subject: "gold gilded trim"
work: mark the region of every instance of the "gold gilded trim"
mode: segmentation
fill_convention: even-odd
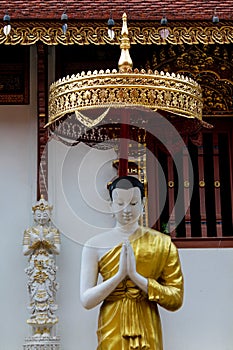
[[[78,74],[58,80],[50,86],[49,103],[49,125],[65,115],[65,114],[96,107],[121,107],[140,106],[147,107],[153,110],[161,110],[185,117],[202,119],[202,108],[203,106],[201,88],[195,81],[190,78],[177,74],[152,71],[145,72],[143,69],[139,72],[136,68],[133,72],[121,73],[116,70],[97,71]]]
[[[189,188],[190,186],[190,184],[188,180],[185,180],[184,182],[184,186],[185,188]]]
[[[42,41],[45,45],[55,45],[59,44],[66,45],[85,45],[92,44],[96,45],[111,44],[120,44],[121,28],[120,23],[116,23],[114,29],[116,38],[112,41],[108,36],[106,23],[102,21],[98,22],[76,22],[72,21],[68,23],[67,35],[63,34],[60,21],[11,21],[12,28],[10,34],[6,36],[3,32],[3,27],[0,31],[0,44],[13,45],[19,44],[24,45],[30,45],[34,44],[38,41]],[[221,44],[228,44],[233,43],[233,26],[231,21],[227,22],[223,25],[210,25],[206,22],[199,23],[179,22],[174,22],[167,28],[170,33],[166,41],[160,37],[160,32],[163,27],[159,26],[157,21],[149,21],[145,22],[130,22],[129,36],[131,44],[149,45],[154,44],[158,45],[171,44],[175,45],[180,44],[212,44],[216,43]]]
[[[216,180],[215,182],[214,180],[214,186],[215,188],[219,188],[220,186],[220,181]]]
[[[203,180],[199,181],[199,187],[203,188],[204,186],[205,188],[205,182],[206,181]]]

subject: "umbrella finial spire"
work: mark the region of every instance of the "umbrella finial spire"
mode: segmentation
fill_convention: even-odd
[[[121,55],[118,63],[118,67],[120,72],[127,72],[132,71],[132,65],[133,67],[132,59],[131,59],[129,51],[130,47],[130,41],[128,36],[127,17],[126,13],[124,13],[122,17],[123,22],[122,26],[121,37],[121,41],[120,45],[121,51]]]

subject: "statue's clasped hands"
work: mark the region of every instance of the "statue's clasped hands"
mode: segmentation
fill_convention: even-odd
[[[118,273],[122,280],[128,276],[132,281],[134,281],[137,275],[136,266],[136,262],[133,250],[131,245],[129,241],[128,240],[122,244],[122,248],[120,256],[119,264],[119,268]]]
[[[40,230],[39,233],[36,234],[32,232],[30,234],[31,244],[29,248],[33,250],[42,248],[47,250],[55,248],[53,242],[54,237],[54,233],[52,232],[50,232],[45,235],[44,234],[43,230]]]
[[[119,261],[119,269],[117,274],[117,278],[120,282],[127,277],[144,292],[147,294],[148,292],[148,282],[147,278],[146,278],[136,271],[136,261],[133,249],[129,241],[127,239],[127,241],[123,243]]]

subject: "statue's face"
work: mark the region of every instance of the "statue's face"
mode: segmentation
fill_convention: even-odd
[[[43,225],[47,223],[48,221],[49,223],[50,218],[50,214],[49,210],[44,210],[44,211],[37,209],[34,213],[34,220],[41,225]]]
[[[112,195],[112,211],[115,215],[115,217],[117,221],[120,225],[124,225],[136,222],[139,218],[142,212],[143,204],[141,199],[141,195],[140,190],[137,186],[129,189],[123,189],[117,188],[113,190]]]

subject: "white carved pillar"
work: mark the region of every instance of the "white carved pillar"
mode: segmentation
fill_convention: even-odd
[[[28,265],[25,271],[28,277],[27,287],[29,295],[30,303],[28,307],[30,315],[26,323],[31,326],[32,335],[26,338],[23,346],[24,350],[60,350],[60,339],[56,336],[54,326],[58,323],[58,318],[55,313],[57,309],[56,300],[56,294],[58,287],[56,280],[56,273],[57,269],[55,257],[60,251],[60,233],[52,224],[50,219],[52,208],[42,196],[41,199],[32,207],[34,220],[34,225],[24,231],[23,250],[24,255],[28,256]]]

